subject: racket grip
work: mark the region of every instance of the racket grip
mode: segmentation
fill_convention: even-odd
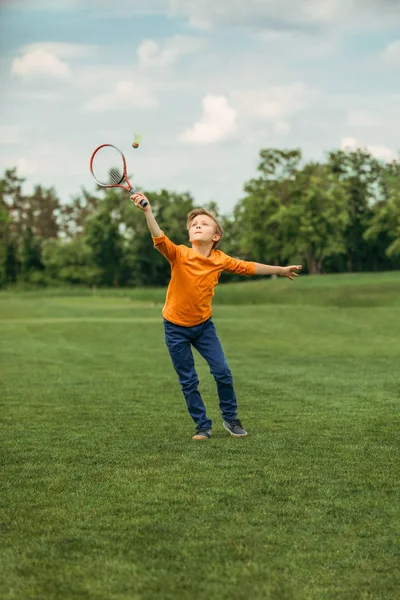
[[[148,203],[148,202],[144,200],[143,199],[140,203],[142,207],[146,207]],[[137,191],[136,189],[132,187],[130,190],[130,194],[132,195],[136,193],[137,193]]]

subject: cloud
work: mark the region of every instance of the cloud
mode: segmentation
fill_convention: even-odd
[[[5,125],[0,127],[0,144],[12,144],[20,142],[22,139],[21,135],[22,131],[21,126],[17,125]]]
[[[239,91],[235,95],[235,103],[239,108],[240,115],[244,118],[253,118],[273,123],[276,130],[282,132],[290,127],[287,120],[307,107],[317,92],[311,89],[303,82],[293,82],[295,83],[278,86],[271,86],[258,90]]]
[[[196,122],[191,128],[182,133],[179,139],[184,143],[202,145],[218,143],[234,136],[236,132],[237,111],[228,104],[226,97],[209,94],[202,99],[203,116],[200,121]]]
[[[389,44],[382,53],[381,57],[385,63],[391,66],[400,67],[400,39]]]
[[[391,162],[398,159],[398,155],[387,147],[380,145],[368,145],[360,143],[357,139],[350,137],[344,137],[341,142],[341,149],[347,151],[353,151],[359,149],[365,149],[373,156],[379,160],[386,162]]]
[[[53,0],[36,0],[33,3],[32,0],[2,0],[2,8],[7,9],[7,8],[14,9],[25,9],[42,11],[46,10],[51,11],[62,11],[76,8],[79,0],[57,0],[56,2]]]
[[[51,51],[39,47],[26,51],[21,58],[15,58],[12,64],[12,73],[15,75],[24,79],[44,78],[67,79],[71,74],[70,68],[67,63],[62,61]]]
[[[338,48],[340,44],[340,32],[335,30],[331,31],[323,31],[318,35],[307,30],[282,29],[278,30],[272,29],[263,29],[255,32],[254,38],[262,42],[265,49],[264,52],[274,56],[279,57],[280,61],[285,61],[292,62],[294,55],[297,61],[310,59],[320,61],[324,61],[326,57],[331,57],[337,55]]]
[[[168,0],[118,0],[118,3],[113,0],[85,0],[85,8],[93,18],[105,18],[109,19],[119,18],[124,19],[146,15],[164,15],[168,14]],[[82,0],[76,0],[77,3]]]
[[[50,54],[66,65],[71,75],[22,85],[18,76],[3,81],[3,115],[0,139],[9,144],[20,135],[20,142],[1,146],[3,155],[26,158],[25,169],[39,168],[31,178],[50,182],[51,171],[32,146],[37,139],[58,140],[65,151],[61,165],[71,153],[72,167],[56,184],[62,194],[76,191],[81,183],[91,185],[89,172],[76,178],[78,153],[86,173],[87,140],[95,135],[123,146],[123,133],[117,133],[120,125],[133,119],[146,133],[146,142],[137,160],[150,165],[142,180],[142,168],[135,168],[143,184],[156,185],[187,186],[197,197],[217,197],[228,208],[240,197],[243,180],[254,176],[259,149],[266,146],[302,147],[306,159],[318,159],[328,150],[338,146],[345,135],[371,144],[374,152],[390,158],[398,147],[396,136],[400,102],[392,72],[384,65],[395,64],[396,18],[384,34],[378,29],[366,27],[352,35],[359,0],[347,0],[342,15],[338,9],[340,3],[320,0],[317,7],[315,2],[278,0],[229,0],[174,1],[176,19],[167,19],[169,0],[113,0],[76,0],[76,15],[34,14],[41,0],[25,2],[29,10],[20,12],[20,27],[27,31],[33,26],[32,15],[43,32],[48,19],[79,20],[81,26],[94,28],[92,36],[81,38],[78,31],[56,35],[48,28],[44,43],[28,44],[43,38],[31,35],[23,38],[21,51],[12,55],[13,45],[4,47],[3,61],[10,72],[12,59],[40,50]],[[159,148],[161,164],[164,156],[180,171],[178,178],[154,173],[145,153],[155,149]],[[233,179],[230,186],[208,187],[198,169],[199,152],[214,183],[221,170]],[[129,11],[137,34],[129,40],[121,35],[124,25],[116,16]],[[220,114],[209,105],[205,107],[203,97],[222,97]],[[197,27],[211,27],[212,34],[206,36],[190,30],[187,24],[189,17]],[[136,18],[138,4],[141,11],[160,10],[164,16]],[[370,0],[365,0],[359,17],[365,21]],[[200,40],[205,48],[197,54],[190,41]],[[107,16],[108,22],[93,21],[100,12]],[[388,5],[383,2],[381,13],[388,16]],[[19,123],[22,129],[20,133],[10,127]],[[76,40],[83,44],[64,44]],[[373,60],[371,45],[376,48]],[[73,133],[80,130],[79,140]],[[181,143],[170,143],[179,137]],[[110,32],[104,37],[104,28]]]
[[[16,57],[12,64],[12,73],[17,76],[26,79],[46,78],[59,79],[63,80],[71,76],[71,70],[69,64],[61,59],[74,59],[83,58],[94,55],[97,46],[90,45],[69,43],[53,42],[40,42],[21,47],[19,51],[20,56]]]
[[[381,121],[379,115],[375,112],[368,110],[361,109],[359,110],[351,110],[348,114],[346,120],[346,125],[357,127],[372,127],[379,126]]]
[[[159,43],[152,39],[148,39],[143,41],[138,48],[137,52],[140,67],[164,67],[169,66],[177,62],[182,56],[197,52],[205,45],[205,39],[187,36],[181,36],[177,35],[165,41],[164,44]]]
[[[287,122],[281,121],[279,121],[274,124],[274,129],[275,133],[282,135],[287,135],[290,133],[291,127]]]
[[[9,157],[5,158],[0,158],[0,167],[5,169],[12,168],[16,167],[18,175],[25,177],[31,176],[38,171],[38,167],[36,163],[32,162],[31,160],[24,157]]]
[[[42,50],[50,53],[59,58],[78,58],[90,56],[93,56],[98,46],[91,45],[60,42],[38,42],[40,43],[35,43],[24,46],[20,49],[21,52],[26,53],[38,50]]]
[[[359,28],[366,24],[377,26],[381,24],[394,24],[394,20],[400,16],[400,3],[396,0],[248,0],[174,0],[121,0],[85,0],[85,11],[91,16],[109,18],[128,18],[148,14],[162,14],[171,17],[186,17],[191,26],[197,29],[209,29],[216,25],[247,27],[270,30],[283,30],[304,29],[314,31],[319,28],[332,29],[339,25],[352,28]],[[83,3],[77,0],[7,0],[2,0],[2,8],[26,8],[30,10],[66,11],[79,9]]]
[[[118,3],[114,0],[84,0],[84,3],[80,0],[1,0],[1,9],[26,9],[30,11],[46,11],[54,13],[78,10],[84,5],[83,9],[88,16],[98,18],[118,18],[125,19],[133,16],[153,14],[164,14],[168,12],[168,0],[118,0]]]
[[[152,93],[146,83],[142,83],[136,82],[136,84],[130,81],[121,81],[115,84],[114,91],[99,94],[90,100],[82,106],[82,110],[96,113],[109,112],[119,110],[150,109],[154,109],[158,107],[158,100]]]
[[[23,92],[19,92],[15,94],[15,97],[25,102],[30,100],[34,101],[43,102],[55,102],[60,100],[63,98],[63,94],[59,92],[42,90],[40,91],[34,91],[36,90],[28,91],[24,90]]]
[[[350,2],[346,0],[296,0],[271,0],[267,1],[253,0],[201,0],[169,0],[171,15],[183,15],[187,17],[191,26],[200,29],[210,28],[217,25],[248,27],[271,30],[294,29],[303,29],[316,30],[321,28],[332,29],[340,25],[358,27],[366,22],[373,23],[376,27],[380,22],[393,23],[393,18],[400,15],[400,7],[397,0],[354,0]]]

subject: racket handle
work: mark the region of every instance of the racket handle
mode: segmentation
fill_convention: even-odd
[[[143,199],[140,203],[142,207],[146,207],[148,203],[148,202],[144,200]],[[130,194],[132,195],[136,193],[137,193],[137,191],[136,189],[132,187],[130,190]]]

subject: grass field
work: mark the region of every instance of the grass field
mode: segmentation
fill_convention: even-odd
[[[196,355],[203,396],[214,423],[212,440],[192,442],[193,429],[166,349],[160,312],[165,290],[49,290],[41,292],[4,292],[0,294],[1,405],[0,588],[1,600],[168,600],[172,599],[389,600],[400,598],[400,466],[400,273],[300,278],[294,282],[265,280],[218,286],[213,317],[234,376],[242,421],[250,436],[235,441],[221,427],[214,382],[205,363]]]

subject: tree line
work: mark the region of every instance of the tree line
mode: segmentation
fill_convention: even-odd
[[[260,151],[256,177],[244,183],[244,196],[235,204],[232,215],[221,215],[217,203],[211,202],[202,205],[217,214],[224,229],[224,235],[220,248],[233,256],[270,264],[302,263],[305,274],[391,270],[400,268],[400,161],[383,163],[361,148],[347,153],[341,150],[329,152],[323,162],[304,162],[300,149],[286,150],[267,148]],[[19,283],[34,285],[145,286],[164,286],[169,282],[170,270],[168,262],[155,250],[144,218],[127,198],[127,193],[120,189],[97,190],[93,193],[84,188],[66,204],[61,203],[54,189],[36,185],[31,195],[23,194],[24,179],[17,174],[16,169],[8,169],[0,180],[0,288]],[[186,227],[186,214],[197,205],[190,193],[177,193],[164,189],[157,192],[143,190],[151,200],[153,211],[161,227],[175,243],[189,245]]]

